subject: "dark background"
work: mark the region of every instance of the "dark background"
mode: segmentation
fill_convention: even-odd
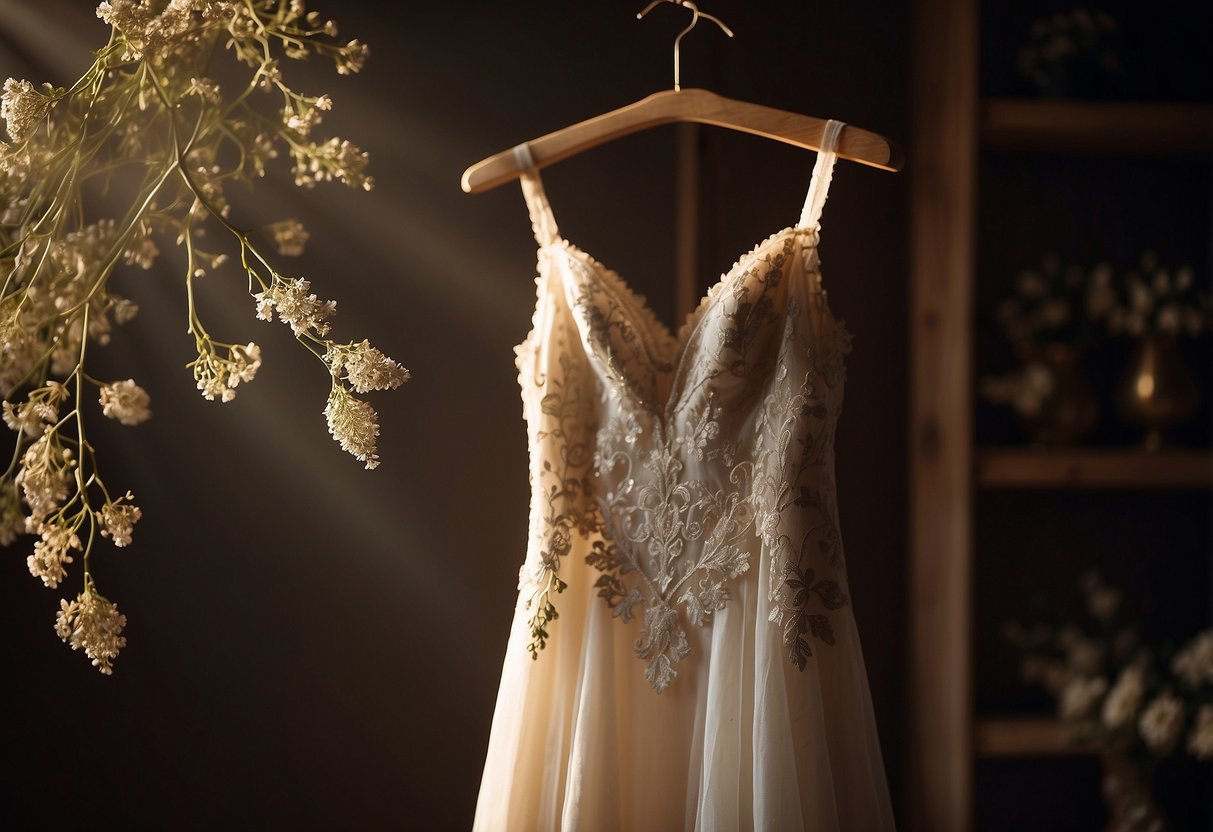
[[[94,418],[92,430],[109,483],[133,490],[145,515],[128,550],[101,545],[93,562],[100,588],[129,618],[127,646],[106,679],[59,641],[52,629],[59,598],[78,589],[45,590],[26,571],[27,537],[0,557],[0,711],[0,827],[48,828],[85,820],[100,828],[467,828],[471,821],[526,537],[526,441],[511,349],[529,328],[536,254],[517,185],[472,197],[458,189],[462,169],[484,156],[670,86],[670,43],[687,15],[668,7],[637,23],[641,2],[529,2],[415,4],[312,2],[373,49],[364,74],[341,79],[319,62],[284,65],[296,89],[331,93],[336,105],[323,126],[369,150],[378,187],[370,195],[331,185],[296,192],[282,164],[250,194],[228,193],[249,225],[296,215],[313,234],[306,255],[282,265],[312,280],[315,292],[339,300],[335,337],[369,339],[412,369],[415,379],[399,391],[372,397],[383,423],[381,469],[366,473],[327,437],[322,413],[328,380],[281,325],[257,322],[238,271],[230,267],[201,281],[204,320],[217,338],[261,343],[266,363],[228,406],[202,400],[189,375],[181,254],[167,247],[156,270],[119,275],[119,285],[143,310],[98,356],[98,375],[133,377],[152,393],[153,420],[133,430]],[[838,437],[839,498],[853,593],[891,784],[899,801],[904,687],[906,176],[841,162],[824,215],[823,260],[833,308],[854,334],[846,410]],[[904,2],[717,2],[707,5],[737,32],[732,42],[706,22],[684,41],[683,82],[726,95],[856,124],[904,142],[908,139],[907,14]],[[675,130],[663,127],[611,143],[544,172],[564,234],[624,274],[669,324],[673,318]],[[702,134],[701,289],[759,240],[796,220],[809,180],[814,154],[722,131]],[[69,85],[108,35],[90,0],[0,0],[0,75]]]
[[[1163,658],[1213,621],[1213,494],[1208,490],[1110,488],[1097,490],[983,489],[974,497],[974,705],[978,717],[1056,713],[1056,702],[1037,685],[1025,685],[1019,673],[1022,653],[1002,635],[1004,622],[1089,625],[1078,577],[1092,568],[1124,593],[1123,621],[1137,626],[1144,640]],[[1003,372],[1015,364],[1011,351],[992,319],[1020,270],[1038,268],[1045,251],[1088,272],[1098,262],[1108,262],[1118,275],[1137,267],[1144,250],[1156,251],[1162,268],[1193,267],[1197,285],[1208,292],[1213,269],[1213,173],[1209,148],[1199,153],[1116,154],[1039,148],[1029,151],[986,146],[978,159],[975,376]],[[1152,7],[1126,0],[1000,2],[981,3],[981,93],[988,98],[1039,96],[1016,70],[1016,55],[1034,21],[1084,5],[1100,9],[1116,18],[1119,71],[1075,80],[1052,94],[1095,101],[1213,102],[1213,3],[1180,1]],[[982,757],[975,762],[975,827],[982,830],[1103,829],[1105,814],[1099,791],[1100,761],[1095,755]],[[1099,418],[1085,446],[1130,449],[1141,440],[1142,430],[1118,413],[1115,393],[1134,345],[1132,338],[1104,339],[1084,354],[1082,371],[1099,400]],[[1175,830],[1213,830],[1213,771],[1184,752],[1162,759],[1152,780],[1156,797]],[[1177,449],[1208,449],[1213,439],[1213,337],[1181,340],[1182,359],[1201,391],[1197,412],[1167,437]],[[974,427],[979,446],[1023,445],[1026,433],[1008,409],[977,400]]]

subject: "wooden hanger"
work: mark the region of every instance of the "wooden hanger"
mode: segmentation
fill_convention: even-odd
[[[674,89],[656,93],[632,104],[558,130],[528,142],[535,168],[543,168],[615,139],[652,127],[677,122],[691,122],[718,126],[790,144],[810,150],[819,151],[827,120],[724,97],[702,89],[681,89],[679,81],[679,44],[683,36],[693,28],[701,16],[711,19],[731,37],[733,33],[718,19],[701,11],[689,0],[654,0],[637,17],[642,17],[660,2],[669,2],[689,8],[693,14],[692,23],[677,36],[674,47]],[[904,157],[897,145],[886,137],[848,124],[839,135],[836,150],[839,157],[884,170],[899,171]],[[461,184],[466,193],[481,193],[516,179],[523,173],[511,148],[472,165],[463,173]]]

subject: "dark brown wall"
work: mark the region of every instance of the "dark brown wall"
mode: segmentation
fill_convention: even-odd
[[[25,570],[26,538],[0,558],[0,597],[6,626],[0,641],[0,747],[9,770],[0,783],[0,825],[34,829],[86,818],[123,828],[465,828],[470,824],[526,535],[526,445],[511,349],[529,326],[535,255],[517,186],[469,197],[457,187],[462,168],[490,153],[669,86],[669,45],[684,13],[664,8],[638,24],[640,2],[532,3],[442,3],[385,17],[380,3],[313,3],[373,48],[363,77],[340,79],[318,65],[287,65],[337,102],[328,124],[370,151],[378,188],[370,195],[330,187],[296,193],[280,170],[251,196],[231,195],[251,221],[296,215],[313,231],[309,253],[296,266],[322,295],[339,298],[338,337],[369,338],[412,368],[416,380],[373,401],[383,417],[382,468],[365,473],[327,438],[321,414],[327,380],[284,329],[255,321],[240,275],[217,273],[204,281],[209,325],[234,340],[257,339],[267,356],[258,379],[226,407],[201,400],[183,366],[191,357],[174,252],[158,270],[121,278],[143,310],[100,359],[116,378],[133,376],[152,392],[155,419],[135,430],[96,428],[111,479],[133,489],[145,513],[132,547],[96,557],[98,577],[129,618],[129,642],[112,678],[102,678],[51,632],[59,594],[42,588]],[[853,593],[892,786],[900,784],[904,663],[905,178],[840,162],[823,221],[823,260],[833,308],[856,336],[838,448],[840,501]],[[905,4],[718,1],[705,4],[737,30],[731,43],[705,25],[684,42],[684,81],[730,95],[907,137]],[[629,137],[550,169],[544,176],[564,233],[626,275],[668,322],[672,319],[674,131],[669,127]],[[703,133],[702,286],[756,242],[797,219],[814,155],[755,139],[712,131]],[[0,74],[69,83],[106,34],[88,2],[0,0]]]

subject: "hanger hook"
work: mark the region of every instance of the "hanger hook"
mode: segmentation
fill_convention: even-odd
[[[696,26],[700,17],[707,18],[716,24],[730,38],[734,37],[732,30],[717,17],[708,13],[700,11],[696,4],[690,0],[652,0],[642,11],[637,14],[637,19],[642,19],[657,6],[666,2],[689,9],[692,13],[691,23],[676,36],[673,47],[673,68],[674,90],[680,91],[680,45],[682,38]]]

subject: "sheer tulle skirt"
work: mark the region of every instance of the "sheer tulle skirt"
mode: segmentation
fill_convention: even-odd
[[[689,627],[691,655],[677,666],[679,677],[658,696],[643,676],[643,663],[632,654],[639,626],[615,619],[593,589],[597,573],[584,562],[589,545],[579,538],[561,566],[569,587],[559,598],[560,614],[545,650],[533,661],[526,649],[530,613],[521,598],[511,628],[475,820],[475,830],[781,830],[892,830],[893,822],[862,652],[849,605],[832,615],[835,645],[816,644],[804,672],[789,663],[779,627],[769,623],[767,555],[755,537],[751,569],[735,581],[732,599],[705,628]]]

